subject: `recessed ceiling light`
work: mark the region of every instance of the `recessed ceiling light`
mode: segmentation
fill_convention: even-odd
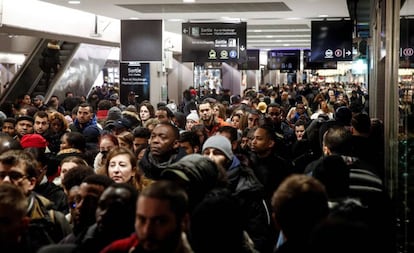
[[[325,18],[330,16],[326,14],[320,14],[322,15],[318,15],[318,17]]]
[[[135,17],[129,17],[130,20],[139,20],[141,18]]]
[[[81,2],[82,1],[71,0],[67,2],[69,3],[67,4],[80,4]]]
[[[171,19],[169,19],[166,21],[173,22],[183,22],[186,20],[175,18]]]
[[[183,3],[193,3],[196,1],[194,0],[183,0]]]

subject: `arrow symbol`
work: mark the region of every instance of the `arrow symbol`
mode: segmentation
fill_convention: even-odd
[[[184,28],[183,31],[184,34],[186,34],[190,31],[186,28]]]
[[[242,46],[240,46],[240,50],[243,51],[245,50],[245,48],[242,44]]]
[[[348,56],[351,55],[351,51],[347,50],[349,51],[346,51],[346,55]]]

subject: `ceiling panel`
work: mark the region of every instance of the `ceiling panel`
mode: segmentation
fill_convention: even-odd
[[[197,0],[193,3],[185,3],[181,0],[82,0],[80,5],[69,5],[67,0],[43,0],[47,2],[117,19],[163,19],[166,23],[165,28],[167,32],[181,34],[181,22],[235,22],[242,21],[247,22],[247,47],[258,48],[265,47],[280,48],[293,47],[310,48],[310,26],[311,20],[326,18],[350,18],[347,6],[347,0],[286,0],[282,1],[266,0]]]
[[[205,13],[218,12],[271,12],[292,11],[285,3],[281,2],[252,2],[250,3],[197,3],[189,4],[185,3],[167,4],[143,4],[117,5],[140,13],[197,13],[201,12]]]

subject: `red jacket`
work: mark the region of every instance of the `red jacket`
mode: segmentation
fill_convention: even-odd
[[[101,252],[102,253],[111,253],[120,252],[118,253],[124,252],[126,253],[131,251],[131,249],[136,247],[138,244],[139,242],[136,233],[134,233],[129,237],[117,240],[113,242],[104,248]]]
[[[210,130],[206,127],[208,137],[215,135],[222,126],[232,126],[230,125],[232,124],[228,123],[222,119],[217,117],[215,117],[212,128]]]

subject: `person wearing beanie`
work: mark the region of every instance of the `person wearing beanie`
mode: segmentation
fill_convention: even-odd
[[[122,114],[121,110],[117,107],[111,107],[108,111],[106,119],[106,121],[114,121],[118,120],[122,118]]]
[[[46,148],[48,144],[45,138],[43,137],[39,134],[26,134],[21,138],[20,143],[23,149],[24,148],[41,148],[45,149]]]
[[[258,180],[251,169],[243,165],[237,157],[233,154],[231,142],[228,138],[219,134],[210,137],[205,141],[202,147],[202,155],[209,158],[215,162],[218,167],[225,170],[229,185],[229,188],[233,195],[238,200],[243,219],[247,223],[243,224],[243,228],[249,235],[253,241],[256,249],[260,252],[271,252],[276,236],[276,231],[273,230],[273,226],[269,222],[270,218],[267,206],[264,199],[264,191],[263,186]]]
[[[257,106],[257,110],[261,111],[263,114],[266,113],[267,105],[265,102],[259,102]]]
[[[32,190],[35,192],[46,198],[52,202],[52,208],[66,214],[68,212],[67,197],[62,188],[49,181],[49,176],[54,174],[57,171],[48,171],[48,167],[50,150],[48,148],[48,142],[42,135],[34,133],[35,134],[27,134],[22,137],[20,143],[22,148],[26,151],[32,154],[38,163],[36,168],[37,172],[35,188]]]
[[[186,119],[186,123],[185,130],[190,131],[191,131],[191,129],[194,125],[199,124],[199,118],[198,114],[196,110],[191,110],[190,114],[187,115]]]
[[[18,141],[20,141],[22,137],[26,134],[30,134],[33,133],[34,129],[34,121],[33,117],[25,115],[21,116],[16,119],[16,135],[13,137]]]

